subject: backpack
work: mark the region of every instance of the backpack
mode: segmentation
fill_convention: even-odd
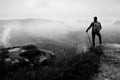
[[[99,32],[101,29],[101,24],[98,22],[93,22],[93,32]]]

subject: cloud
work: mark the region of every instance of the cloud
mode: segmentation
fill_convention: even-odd
[[[102,17],[106,17],[119,18],[120,16],[120,10],[116,9],[120,7],[119,2],[120,4],[120,1],[116,0],[89,0],[91,1],[85,0],[0,0],[0,18],[10,18],[33,17],[43,17],[47,18],[64,19],[71,19],[86,18],[88,19],[96,15]]]

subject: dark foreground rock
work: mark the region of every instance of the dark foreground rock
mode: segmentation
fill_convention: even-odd
[[[48,64],[52,63],[53,59],[55,58],[55,54],[50,51],[39,49],[33,45],[28,45],[24,46],[21,46],[5,48],[1,49],[0,53],[1,57],[0,55],[0,61],[4,63],[5,65],[9,66],[20,65],[24,66],[26,65],[41,66],[50,65]]]

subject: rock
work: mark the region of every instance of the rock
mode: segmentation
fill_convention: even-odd
[[[33,49],[37,49],[37,47],[36,46],[31,44],[31,45],[22,46],[22,49],[27,50]]]
[[[49,62],[52,62],[56,55],[50,51],[41,49],[36,49],[38,48],[33,45],[25,45],[27,46],[12,47],[1,49],[1,53],[4,55],[7,54],[8,56],[4,58],[4,62],[7,63],[14,65],[15,64],[21,64],[28,63],[36,65],[37,64],[38,65],[42,65],[42,64],[46,65],[51,63]]]
[[[35,64],[40,65],[45,62],[48,61],[46,62],[50,62],[55,58],[55,54],[50,51],[39,49],[29,49],[31,50],[26,50],[26,51],[21,53],[20,56],[25,58],[29,60],[31,63]],[[47,66],[47,63],[46,64]]]
[[[10,62],[11,60],[12,59],[8,58],[4,60],[6,62]]]

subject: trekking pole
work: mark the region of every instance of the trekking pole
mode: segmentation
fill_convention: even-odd
[[[87,31],[87,35],[89,40],[90,46],[92,46],[92,43],[88,33]]]

